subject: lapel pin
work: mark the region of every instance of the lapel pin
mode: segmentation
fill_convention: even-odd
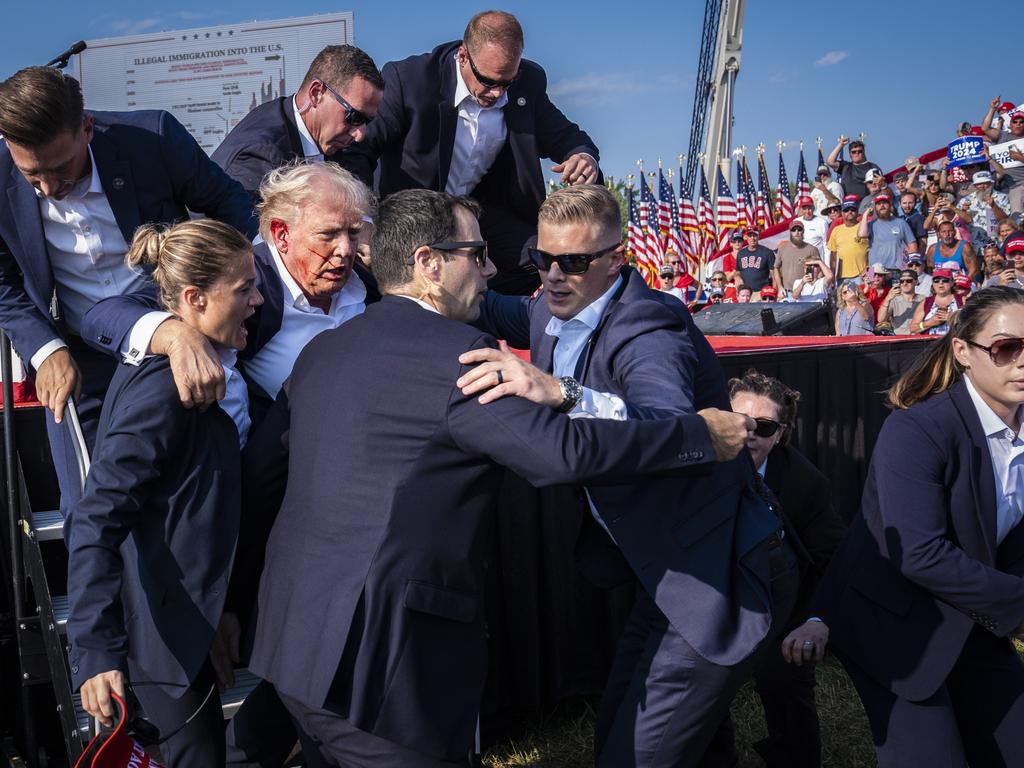
[[[112,181],[112,185],[115,190],[122,190],[125,186],[125,180],[121,177],[115,177]]]
[[[526,98],[521,96],[517,99],[517,105],[523,108],[526,104]]]

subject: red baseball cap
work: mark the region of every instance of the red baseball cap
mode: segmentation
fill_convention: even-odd
[[[891,202],[892,200],[891,196],[887,193],[883,192],[875,195],[873,199],[875,203],[882,201]]]
[[[777,291],[772,285],[766,285],[760,289],[760,296],[766,296],[777,297]]]
[[[1016,106],[1011,102],[1007,101],[1002,103],[998,109],[998,113],[1003,113],[1015,110]]]
[[[948,269],[940,268],[933,269],[932,278],[944,278],[952,280],[953,276],[952,271]]]
[[[110,697],[115,704],[115,717],[117,724],[112,731],[100,733],[91,740],[76,763],[74,768],[162,768],[128,732],[126,710],[123,700],[112,692]]]
[[[1005,244],[1005,252],[1008,254],[1012,252],[1024,252],[1024,237],[1018,236],[1007,240]]]
[[[809,196],[803,196],[798,199],[798,207],[809,206],[813,207],[814,203],[813,199]]]
[[[964,288],[971,288],[971,280],[968,275],[963,273],[959,273],[954,279],[954,283],[957,287]]]
[[[744,235],[751,234],[759,235],[759,229],[756,227],[749,227],[744,230]]]

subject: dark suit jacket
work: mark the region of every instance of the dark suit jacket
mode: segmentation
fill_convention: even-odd
[[[749,655],[764,637],[770,625],[767,563],[748,558],[758,543],[780,527],[778,519],[766,511],[739,514],[745,479],[754,471],[747,456],[719,465],[708,436],[698,462],[707,465],[703,477],[646,479],[635,485],[588,489],[614,543],[586,513],[576,551],[585,574],[600,586],[612,586],[628,576],[623,559],[683,638],[705,658],[719,664],[734,664]],[[624,286],[607,308],[600,328],[594,333],[577,370],[584,385],[597,391],[614,393],[627,401],[630,419],[694,413],[706,407],[730,408],[724,376],[715,354],[683,304],[673,297],[649,288],[636,270],[623,268]],[[555,338],[544,333],[551,315],[543,294],[530,301],[488,293],[483,319],[516,347],[528,341],[534,364],[550,372]]]
[[[313,706],[327,705],[357,727],[439,759],[462,760],[471,745],[486,671],[484,612],[484,564],[503,464],[537,485],[582,481],[619,481],[646,472],[679,471],[694,463],[693,434],[707,433],[697,415],[658,421],[604,422],[569,418],[515,397],[485,405],[462,395],[454,383],[467,369],[457,362],[462,351],[496,344],[489,335],[424,309],[407,298],[386,296],[361,315],[311,341],[296,362],[286,396],[280,396],[274,412],[288,408],[283,424],[291,436],[287,491],[269,541],[259,595],[259,619],[250,668],[285,694]]]
[[[226,174],[240,183],[255,201],[259,199],[259,187],[263,179],[271,170],[303,157],[302,144],[293,109],[293,96],[284,96],[262,104],[248,113],[227,135],[211,156],[212,160],[224,170]],[[338,155],[330,155],[327,160],[338,161]]]
[[[68,629],[72,678],[76,688],[97,673],[118,668],[135,680],[154,680],[170,695],[177,698],[196,677],[207,658],[224,603],[239,524],[239,464],[238,433],[230,417],[217,406],[204,412],[182,408],[166,358],[153,358],[138,366],[119,365],[103,405],[98,436],[84,493],[64,524],[69,553],[68,591],[71,607]]]
[[[846,525],[832,506],[830,482],[807,458],[791,445],[778,444],[770,453],[765,473],[765,482],[778,499],[787,527],[787,533],[800,543],[793,546],[802,557],[800,587],[790,622],[790,626],[801,624],[809,617],[808,607],[824,572],[836,550],[846,535]]]
[[[382,71],[386,86],[376,119],[368,127],[363,141],[350,145],[341,153],[341,163],[370,185],[379,162],[378,192],[382,198],[401,189],[420,188],[444,191],[448,180],[458,118],[454,99],[456,88],[456,54],[460,41],[441,45],[428,53],[385,64]],[[552,104],[547,95],[546,73],[537,63],[523,59],[519,78],[508,90],[508,105],[502,110],[508,131],[506,149],[473,194],[486,206],[481,225],[486,238],[492,225],[505,229],[511,228],[509,217],[535,232],[538,209],[546,194],[539,158],[549,158],[559,163],[574,153],[585,152],[599,160],[599,153],[591,138]],[[528,234],[519,241],[517,251]]]
[[[250,200],[241,187],[225,175],[207,156],[181,124],[168,113],[160,111],[117,112],[92,112],[96,131],[90,144],[107,198],[125,240],[130,244],[136,227],[147,222],[168,223],[188,218],[189,211],[201,213],[233,225],[249,237],[256,235],[257,223]],[[0,143],[0,188],[4,198],[0,208],[0,325],[11,337],[14,345],[26,360],[45,343],[63,333],[50,314],[54,283],[36,193],[14,165],[5,143]]]
[[[906,410],[897,410],[885,421],[872,457],[860,512],[825,575],[813,608],[831,627],[830,643],[864,672],[903,698],[918,702],[934,694],[946,679],[976,624],[1004,638],[1024,621],[1024,525],[1013,529],[1000,546],[996,547],[996,491],[989,451],[978,416],[964,382],[958,381],[948,390]]]

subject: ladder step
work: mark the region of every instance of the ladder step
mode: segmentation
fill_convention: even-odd
[[[42,541],[62,539],[64,519],[59,510],[36,512],[31,514],[31,522],[36,540]]]
[[[245,669],[236,669],[234,673],[234,685],[220,695],[225,719],[230,719],[238,710],[244,700],[260,682],[260,678]]]
[[[69,598],[65,595],[55,595],[51,597],[51,603],[56,624],[61,634],[66,634],[68,620],[70,611]]]

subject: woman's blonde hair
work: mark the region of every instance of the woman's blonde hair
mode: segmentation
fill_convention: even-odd
[[[993,286],[977,292],[948,320],[949,332],[917,358],[910,369],[888,390],[888,402],[891,407],[905,409],[930,396],[945,391],[962,376],[963,371],[953,352],[953,339],[974,341],[983,326],[996,311],[1009,305],[1024,305],[1024,291],[1007,286]]]
[[[125,260],[130,268],[147,270],[157,287],[161,304],[168,309],[176,309],[181,292],[187,286],[192,285],[207,291],[214,283],[238,264],[241,254],[251,252],[252,244],[245,236],[229,225],[212,219],[196,219],[169,226],[146,224],[137,229]]]

